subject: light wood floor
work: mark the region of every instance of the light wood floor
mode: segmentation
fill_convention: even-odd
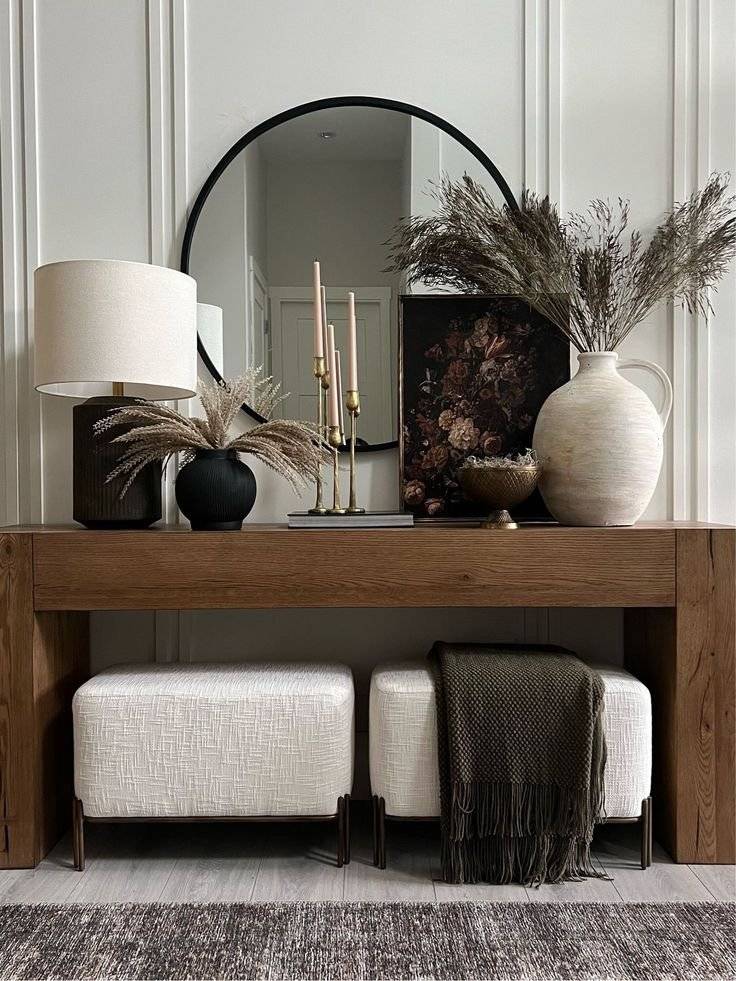
[[[638,830],[625,825],[600,828],[595,842],[595,860],[613,881],[596,880],[530,889],[519,886],[449,886],[438,879],[438,830],[435,824],[388,823],[388,868],[381,872],[372,866],[370,825],[367,807],[354,806],[352,863],[340,870],[334,866],[335,832],[331,825],[301,824],[263,825],[253,824],[87,825],[87,868],[82,874],[71,868],[71,845],[67,836],[36,870],[0,871],[0,903],[222,902],[315,900],[420,901],[474,900],[483,901],[557,902],[685,901],[736,900],[736,866],[690,866],[673,864],[663,850],[655,846],[653,867],[643,872],[638,866]]]

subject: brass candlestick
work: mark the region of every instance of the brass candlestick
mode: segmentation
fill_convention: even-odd
[[[314,356],[313,372],[317,382],[317,419],[318,433],[321,440],[325,435],[325,392],[329,382],[325,386],[325,380],[327,375],[325,357]],[[320,467],[317,474],[316,483],[316,499],[314,507],[309,509],[309,513],[321,515],[328,513],[323,503],[323,489],[322,472]]]
[[[339,453],[338,449],[342,444],[343,438],[339,426],[329,426],[328,441],[333,450],[333,505],[326,513],[333,515],[344,515],[347,510],[341,506],[339,480],[339,467],[338,463]]]
[[[357,434],[357,418],[360,413],[359,391],[355,390],[348,390],[346,394],[346,407],[350,416],[350,469],[349,492],[349,503],[346,513],[351,514],[357,514],[366,513],[364,508],[357,506],[356,496],[357,492],[357,478],[355,453]]]

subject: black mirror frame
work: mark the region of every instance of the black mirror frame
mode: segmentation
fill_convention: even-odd
[[[472,140],[450,123],[429,111],[413,105],[393,100],[366,96],[341,96],[311,101],[284,111],[255,126],[230,147],[212,170],[198,194],[187,220],[183,239],[180,266],[181,271],[188,274],[192,240],[200,214],[209,195],[222,173],[237,155],[259,136],[285,122],[322,109],[363,106],[391,110],[421,119],[433,125],[452,137],[469,151],[493,177],[509,207],[518,211],[518,204],[507,183],[489,156]],[[197,341],[198,353],[213,378],[222,382],[222,376],[212,362],[198,334]],[[398,439],[381,443],[360,445],[355,448],[359,452],[370,452],[397,448]],[[261,423],[267,420],[244,403],[242,409],[257,422]]]

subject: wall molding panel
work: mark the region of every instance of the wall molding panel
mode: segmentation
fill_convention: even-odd
[[[523,69],[522,81],[524,98],[523,139],[524,152],[523,165],[523,186],[541,193],[547,193],[546,157],[547,153],[547,115],[545,111],[546,71],[546,19],[544,15],[547,0],[524,0]]]
[[[523,637],[525,642],[532,643],[546,643],[550,642],[550,610],[547,608],[525,608],[523,611]]]
[[[149,254],[148,258],[151,263],[176,267],[173,254],[176,237],[176,214],[174,198],[174,125],[172,43],[171,25],[173,0],[148,0],[146,17],[148,58],[147,73],[148,106]],[[178,520],[173,483],[175,468],[169,466],[164,485],[164,515],[167,522],[175,524]]]
[[[523,186],[549,198],[561,206],[561,37],[560,33],[561,13],[559,0],[524,0],[522,85],[523,89]],[[546,643],[550,641],[552,624],[549,610],[542,608],[531,608],[523,610],[523,638],[528,643]]]
[[[170,178],[173,168],[171,156],[171,134],[172,122],[170,80],[169,6],[167,0],[148,0],[146,17],[148,54],[148,146],[149,168],[149,261],[156,264],[164,264],[169,256],[171,234],[174,222]]]
[[[147,0],[149,172],[150,261],[178,268],[180,248],[189,207],[188,170],[187,81],[187,16],[185,0]]]
[[[552,200],[563,206],[562,167],[561,149],[562,145],[562,5],[560,0],[547,0],[547,117],[547,192]]]
[[[708,521],[710,517],[710,331],[709,317],[705,316],[702,323],[695,322],[696,335],[694,365],[695,381],[694,427],[690,435],[694,445],[695,493],[693,518]],[[706,181],[712,170],[711,153],[711,107],[712,77],[711,73],[712,17],[711,0],[698,0],[698,107],[696,183],[699,187]]]
[[[175,234],[172,244],[171,264],[179,268],[179,253],[190,206],[189,171],[188,79],[188,59],[187,0],[171,0],[171,32],[173,141],[173,197]]]
[[[42,451],[40,399],[34,388],[32,348],[33,328],[33,273],[39,261],[36,84],[36,9],[33,0],[3,0],[0,4],[0,158],[2,178],[2,201],[3,316],[2,325],[3,383],[2,419],[3,484],[5,521],[42,522]]]
[[[178,255],[182,225],[179,217],[186,214],[186,142],[186,13],[183,0],[148,0],[146,13],[148,54],[149,244],[149,262],[178,268]],[[157,611],[154,617],[154,644],[156,660],[166,662],[179,660],[182,637],[182,615],[177,611]],[[171,524],[179,523],[181,516],[176,503],[174,486],[178,464],[176,460],[170,462],[165,476],[163,501],[165,521]],[[188,412],[191,400],[182,400],[175,404],[179,411]]]
[[[0,214],[2,218],[2,290],[3,314],[1,335],[3,364],[2,417],[0,421],[0,437],[2,441],[3,517],[5,522],[19,522],[21,486],[27,478],[23,471],[19,438],[20,378],[24,363],[25,349],[24,258],[22,100],[22,81],[20,65],[20,6],[13,0],[2,0],[0,30]]]
[[[524,0],[524,33],[523,38],[524,146],[523,185],[561,204],[561,7],[559,0]]]
[[[21,504],[30,514],[32,521],[43,522],[44,484],[42,422],[42,401],[34,386],[33,337],[34,293],[34,271],[41,261],[39,218],[38,130],[37,123],[37,0],[23,0],[22,9],[24,156],[26,347],[24,390],[25,413],[21,416],[21,444],[27,448],[27,467],[29,478],[29,493],[21,496]]]
[[[707,319],[674,305],[672,311],[672,353],[674,400],[672,416],[673,439],[672,462],[672,517],[679,519],[709,519],[710,421],[710,341]],[[711,0],[675,0],[673,40],[673,133],[672,166],[673,204],[681,202],[705,182],[711,170]]]
[[[172,142],[171,179],[173,212],[172,237],[170,245],[170,265],[179,268],[179,254],[190,206],[189,185],[188,73],[187,0],[170,0],[171,101],[172,118],[171,122]],[[191,618],[184,613],[177,612],[176,654],[177,660],[191,660],[192,632]],[[180,409],[191,413],[193,399],[179,404]],[[176,506],[172,485],[172,500],[177,522],[183,518]]]

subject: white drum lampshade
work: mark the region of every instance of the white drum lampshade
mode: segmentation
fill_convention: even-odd
[[[35,385],[40,392],[82,398],[112,394],[112,383],[123,383],[125,395],[154,400],[190,398],[197,392],[196,342],[196,282],[191,277],[171,269],[141,263],[112,260],[79,260],[54,263],[38,268],[35,273]]]
[[[163,400],[191,398],[197,389],[197,311],[195,279],[174,270],[141,263],[112,260],[76,260],[48,264],[35,271],[35,387],[42,393],[87,399],[74,407],[74,519],[91,528],[146,527],[161,517],[161,467],[153,462],[144,468],[121,499],[121,481],[105,481],[117,463],[123,447],[109,438],[125,431],[119,426],[107,437],[95,438],[93,426],[112,409],[138,399]]]

